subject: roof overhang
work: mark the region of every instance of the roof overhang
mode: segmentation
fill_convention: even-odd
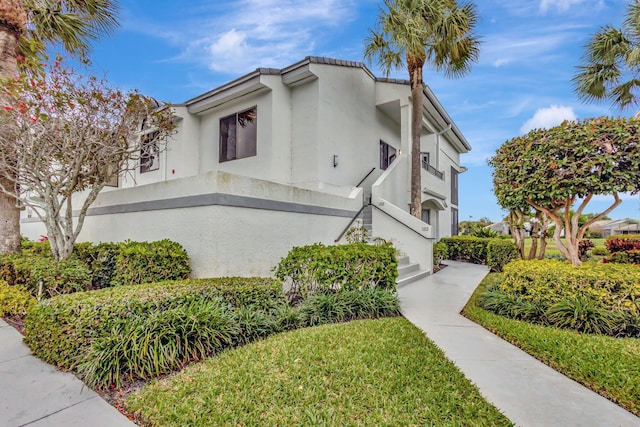
[[[271,89],[265,82],[265,76],[279,74],[279,70],[265,69],[257,69],[257,70],[227,84],[185,102],[188,112],[192,114],[200,114],[224,104],[250,94],[255,95],[270,91]]]

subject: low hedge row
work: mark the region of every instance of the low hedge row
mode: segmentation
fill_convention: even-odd
[[[614,235],[607,237],[605,244],[611,255],[608,260],[615,263],[632,264],[640,264],[640,234],[631,234],[627,235]]]
[[[640,271],[637,267],[616,264],[585,263],[580,266],[574,266],[568,263],[555,260],[533,260],[531,261],[515,261],[506,266],[498,287],[485,293],[480,300],[484,308],[491,310],[499,314],[534,322],[575,329],[579,331],[613,335],[632,336],[640,336]]]
[[[500,272],[507,263],[520,258],[517,248],[511,240],[500,238],[483,238],[472,236],[462,235],[464,236],[454,236],[440,239],[440,243],[446,245],[446,254],[449,259],[469,262],[479,264],[486,264],[494,271]]]
[[[319,243],[301,247],[295,247],[283,258],[275,269],[275,276],[290,287],[289,295],[291,299],[304,298],[309,295],[340,289],[345,290],[376,289],[395,290],[398,272],[395,248],[391,244],[373,245],[365,243],[354,243],[342,245],[328,246]]]
[[[579,266],[574,266],[566,262],[555,260],[534,260],[530,261],[516,261],[505,267],[500,286],[503,290],[513,292],[527,299],[550,303],[559,302],[567,297],[586,296],[601,301],[604,307],[613,310],[628,310],[640,313],[640,269],[622,265],[594,263],[585,263]]]
[[[222,298],[229,304],[236,307],[250,305],[261,308],[268,308],[279,300],[284,301],[281,285],[270,279],[256,278],[221,278],[219,279],[195,279],[130,286],[113,287],[89,292],[80,292],[56,297],[45,301],[29,310],[25,319],[26,334],[24,339],[36,356],[57,366],[67,369],[76,369],[94,340],[108,335],[122,322],[128,322],[140,317],[147,317],[153,313],[167,311],[195,301],[208,300]]]
[[[23,255],[0,256],[0,279],[4,280],[10,285],[23,285],[35,296],[49,298],[57,295],[92,289],[98,289],[118,285],[148,283],[166,280],[177,280],[186,278],[190,272],[189,259],[187,254],[180,244],[166,239],[154,242],[137,242],[129,241],[118,243],[76,243],[71,259],[56,262],[52,258],[48,242],[23,242]]]

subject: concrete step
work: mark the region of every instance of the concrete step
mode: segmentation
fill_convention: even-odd
[[[398,275],[400,276],[404,276],[415,271],[418,271],[420,268],[419,264],[415,263],[407,263],[399,265],[398,266]]]
[[[417,263],[412,263],[408,255],[404,255],[397,256],[398,264],[398,277],[396,281],[397,287],[400,287],[418,280],[427,276],[431,273],[427,270],[420,269],[420,265]]]
[[[400,287],[416,281],[425,277],[431,273],[427,270],[418,269],[403,275],[399,275],[396,282],[397,287]]]
[[[410,263],[410,259],[408,256],[404,255],[401,255],[397,257],[398,263],[399,266],[403,265],[408,264]]]

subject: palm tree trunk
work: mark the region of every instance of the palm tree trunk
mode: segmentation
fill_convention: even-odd
[[[422,111],[424,100],[423,68],[424,62],[424,58],[418,58],[407,56],[407,64],[409,72],[412,100],[411,131],[411,181],[410,204],[410,214],[421,220],[422,212],[421,170],[420,159],[420,140],[422,125]]]
[[[0,255],[19,252],[20,248],[20,211],[17,207],[16,198],[0,192]],[[17,63],[16,59],[19,36],[16,32],[4,25],[0,25],[0,78],[14,77],[17,73]],[[12,180],[8,177],[0,169],[0,179],[4,187],[12,188]],[[0,93],[0,104],[4,104],[5,99]]]

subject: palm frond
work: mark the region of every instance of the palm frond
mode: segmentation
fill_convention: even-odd
[[[40,50],[44,50],[47,45],[59,43],[72,55],[82,58],[86,57],[91,47],[91,42],[103,35],[107,35],[114,31],[118,26],[117,16],[118,8],[115,0],[24,0],[23,4],[28,16],[27,36],[33,40]]]
[[[637,98],[637,93],[640,88],[640,79],[632,79],[614,87],[611,91],[611,95],[613,103],[618,106],[622,109],[632,106],[637,106],[638,103]]]

